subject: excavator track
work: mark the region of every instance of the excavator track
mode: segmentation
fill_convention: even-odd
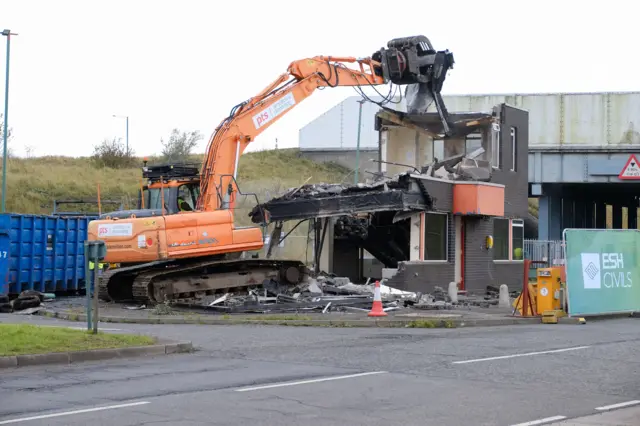
[[[214,294],[235,291],[243,288],[261,285],[266,280],[271,280],[288,285],[296,285],[308,276],[309,271],[302,262],[293,260],[261,259],[230,259],[201,259],[160,261],[109,270],[104,272],[99,288],[99,297],[103,300],[121,302],[133,302],[143,304],[155,304],[167,301],[179,301],[183,302]]]

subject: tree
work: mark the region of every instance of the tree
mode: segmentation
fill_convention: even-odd
[[[0,112],[0,159],[3,155],[3,149],[2,151],[4,140],[4,114]],[[7,157],[9,158],[13,157],[13,151],[9,143],[13,137],[13,130],[10,126],[7,133],[7,142],[8,146],[7,153]]]
[[[172,161],[184,161],[191,155],[193,150],[197,144],[203,137],[198,131],[185,132],[181,132],[177,129],[174,128],[171,133],[168,142],[161,138],[161,143],[163,147],[162,154],[165,160]]]
[[[0,140],[4,140],[4,114],[0,112]],[[11,141],[11,140],[13,136],[13,129],[9,128],[7,136],[7,141]]]
[[[99,144],[94,147],[94,152],[92,158],[95,164],[100,167],[107,167],[117,169],[131,167],[135,164],[135,160],[132,149],[127,149],[121,141],[121,138],[114,138],[111,140],[105,139]]]

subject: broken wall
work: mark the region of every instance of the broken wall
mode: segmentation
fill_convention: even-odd
[[[386,171],[388,176],[406,172],[409,166],[419,168],[433,161],[433,139],[424,134],[408,128],[390,126],[387,130],[380,132],[380,171]],[[402,164],[402,165],[385,164],[384,161]]]

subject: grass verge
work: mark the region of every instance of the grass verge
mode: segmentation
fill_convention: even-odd
[[[0,324],[0,356],[8,356],[85,350],[130,347],[135,346],[146,346],[156,342],[152,337],[126,334],[99,333],[94,335],[84,330],[78,330],[61,327],[46,327],[27,324]]]

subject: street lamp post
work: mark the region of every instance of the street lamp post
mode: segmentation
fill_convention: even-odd
[[[129,149],[129,117],[127,116],[119,116],[114,114],[113,117],[124,118],[126,119],[126,152],[128,155]]]
[[[357,136],[356,159],[356,164],[354,178],[354,185],[357,185],[359,177],[360,159],[360,138],[361,134],[362,114],[362,108],[364,101],[366,100],[362,99],[357,101],[359,104],[359,110],[358,123]]]
[[[5,92],[4,124],[3,131],[3,155],[2,178],[2,186],[1,209],[3,214],[6,210],[6,182],[7,160],[7,155],[8,151],[7,147],[8,133],[8,107],[9,91],[10,47],[10,43],[11,35],[18,35],[12,32],[8,29],[2,30],[2,35],[7,37],[6,58],[6,69]]]

